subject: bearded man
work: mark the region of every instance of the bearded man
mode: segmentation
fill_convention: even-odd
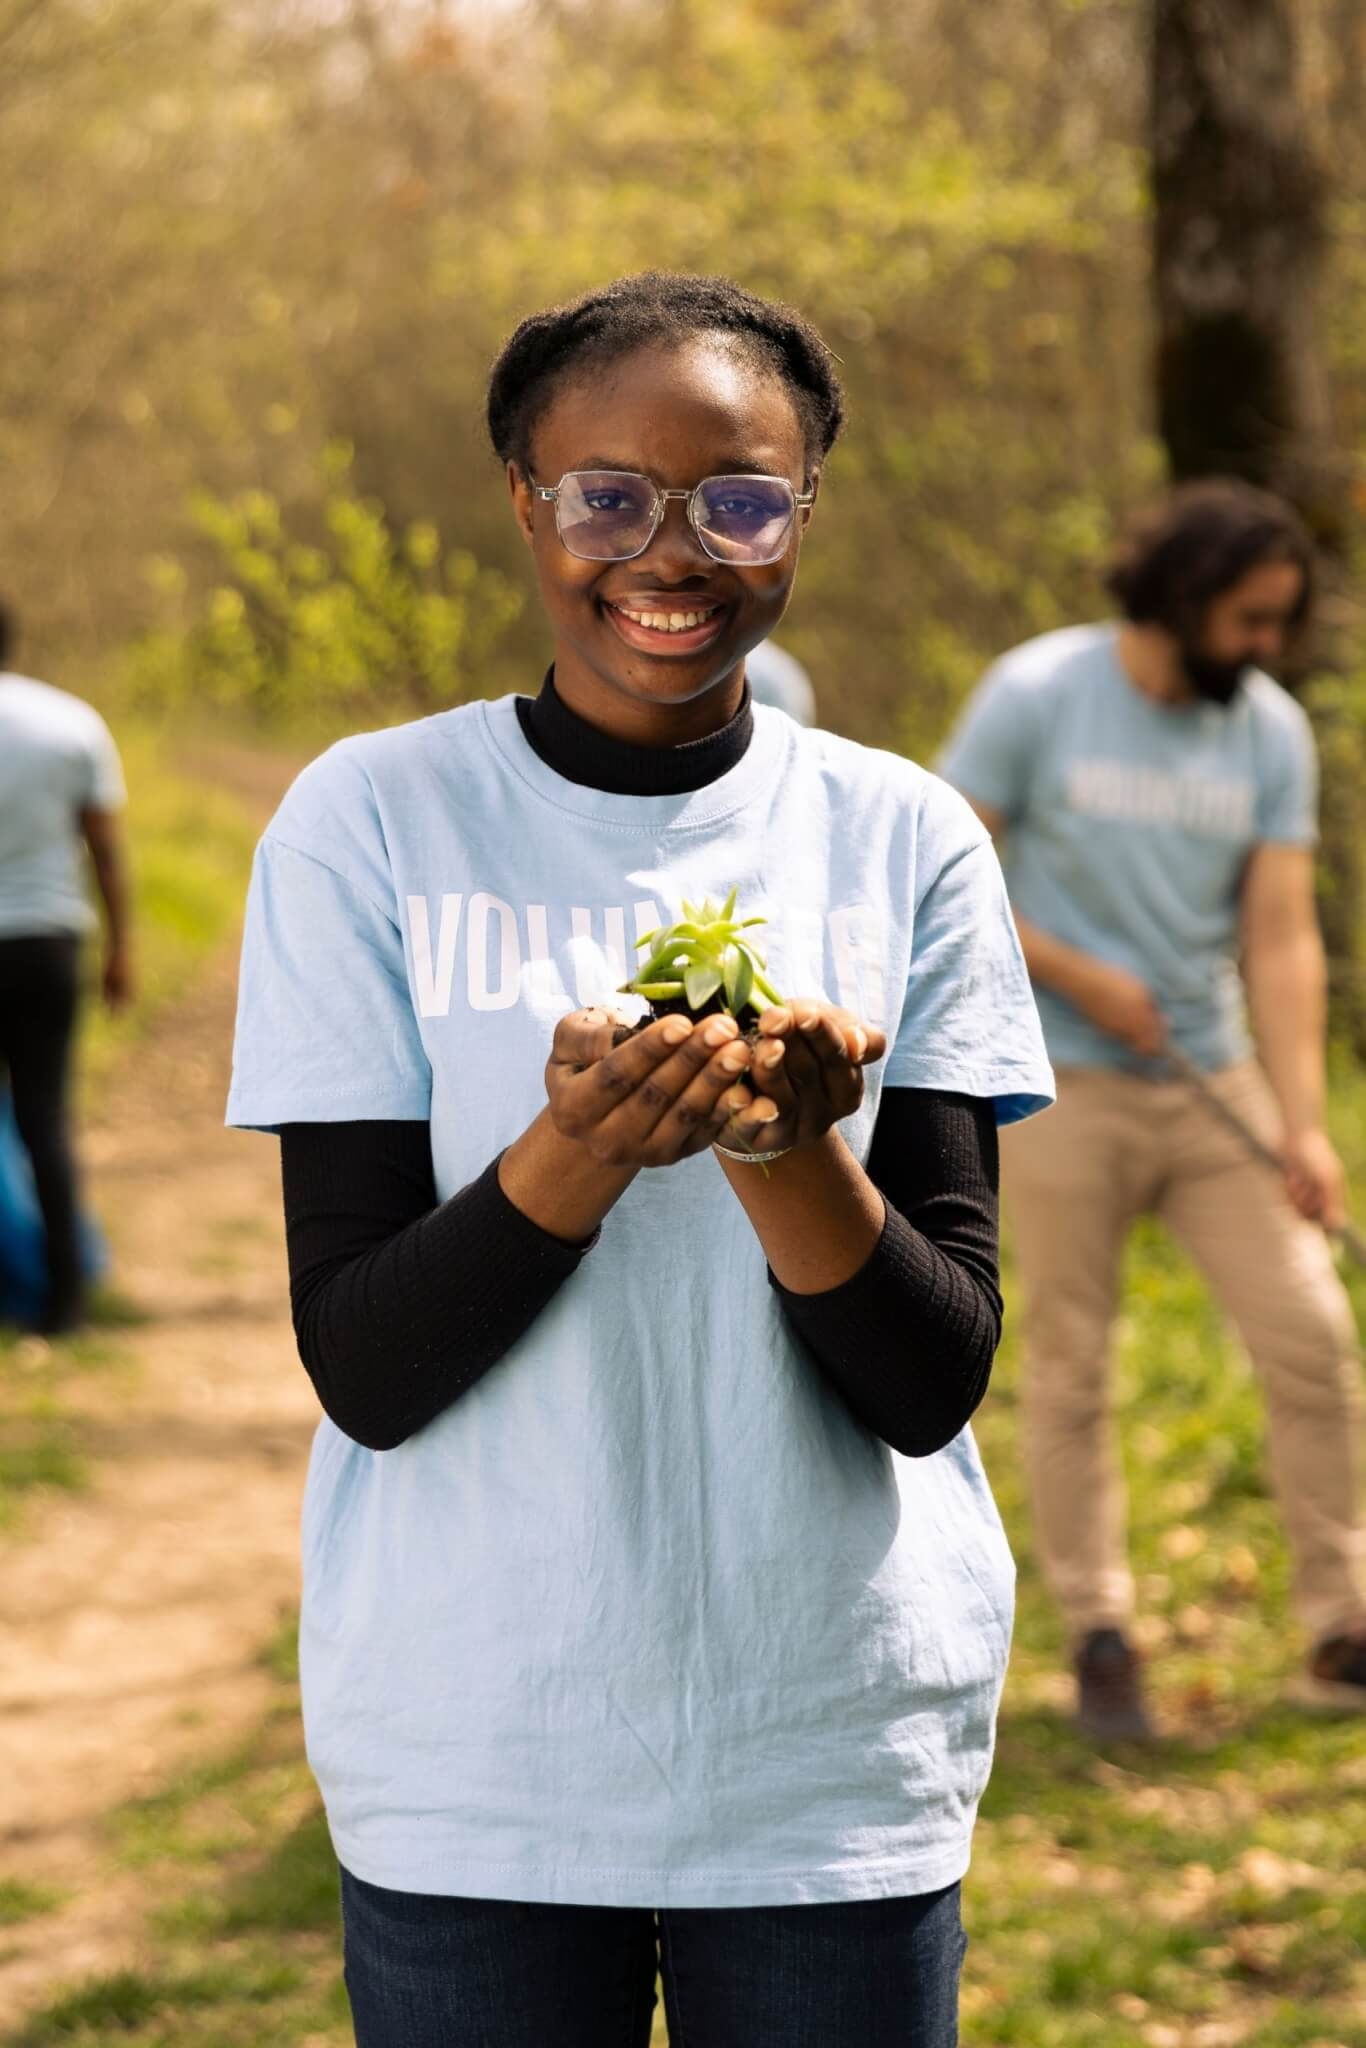
[[[1295,1694],[1308,1705],[1366,1709],[1366,1553],[1357,1487],[1362,1393],[1353,1319],[1324,1234],[1345,1217],[1344,1173],[1324,1127],[1325,960],[1313,896],[1317,761],[1306,715],[1270,675],[1310,615],[1315,562],[1301,521],[1281,501],[1231,480],[1182,486],[1132,531],[1109,571],[1119,619],[1050,633],[1009,652],[984,676],[948,745],[940,771],[966,795],[998,842],[1059,1088],[1056,1110],[1003,1135],[1002,1180],[1023,1290],[1026,1446],[1040,1565],[1070,1629],[1081,1727],[1097,1739],[1143,1739],[1154,1734],[1133,1639],[1134,1595],[1110,1399],[1111,1337],[1125,1240],[1139,1215],[1154,1212],[1189,1253],[1241,1335],[1265,1390],[1271,1474],[1292,1554],[1292,1596],[1310,1648]],[[1281,1178],[1256,1161],[1165,1055],[1173,1047],[1197,1064],[1227,1106],[1280,1154]]]

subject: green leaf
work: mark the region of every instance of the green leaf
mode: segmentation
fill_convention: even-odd
[[[651,931],[641,935],[634,943],[635,950],[643,947],[659,937],[664,928],[656,927]]]
[[[719,921],[729,921],[732,917],[735,909],[737,894],[737,888],[733,886],[720,912]]]
[[[689,966],[685,975],[684,983],[688,1004],[695,1011],[700,1010],[721,987],[723,978],[721,969],[711,964],[700,963]]]
[[[678,942],[671,933],[664,942],[638,970],[639,979],[651,979],[695,960],[704,960],[709,957],[698,942]]]
[[[744,949],[732,947],[727,954],[725,981],[729,1008],[736,1017],[750,999],[754,981],[754,968]]]

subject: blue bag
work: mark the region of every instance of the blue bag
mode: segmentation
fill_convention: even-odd
[[[18,1134],[9,1089],[0,1085],[0,1320],[32,1325],[40,1319],[46,1299],[45,1235],[27,1152]],[[107,1244],[94,1218],[83,1216],[80,1225],[84,1268],[88,1279],[101,1278],[108,1265]]]

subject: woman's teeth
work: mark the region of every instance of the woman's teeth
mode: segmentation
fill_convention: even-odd
[[[668,613],[634,611],[618,604],[615,608],[634,623],[657,631],[678,632],[693,629],[711,619],[718,608],[714,607],[701,611],[674,612]]]

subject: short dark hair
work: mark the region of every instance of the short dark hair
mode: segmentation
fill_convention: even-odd
[[[1258,566],[1277,561],[1291,562],[1303,571],[1303,586],[1290,623],[1296,630],[1304,624],[1313,603],[1314,549],[1307,527],[1289,505],[1274,495],[1233,478],[1214,478],[1181,485],[1135,521],[1114,554],[1106,578],[1107,587],[1130,622],[1155,623],[1182,637],[1196,629],[1207,606]]]
[[[15,638],[15,629],[13,615],[2,601],[0,601],[0,667],[8,660]]]
[[[535,314],[518,325],[492,367],[487,396],[487,426],[496,455],[528,472],[531,438],[559,379],[594,362],[606,362],[655,343],[672,343],[707,334],[724,333],[758,365],[774,371],[788,385],[802,423],[808,465],[823,457],[837,437],[846,418],[843,395],[831,353],[814,328],[791,308],[760,297],[723,277],[649,272],[622,278],[566,304]]]

